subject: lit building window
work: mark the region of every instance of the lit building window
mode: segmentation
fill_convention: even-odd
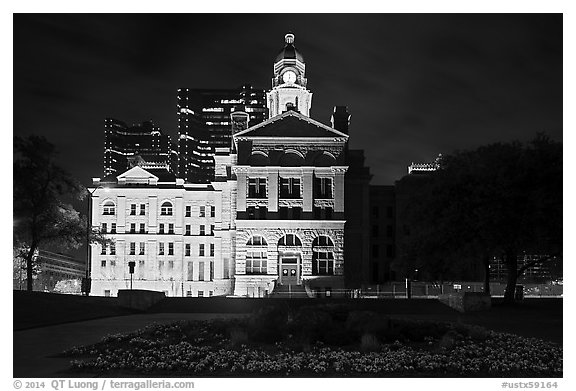
[[[161,205],[161,215],[170,215],[170,217],[173,213],[173,208],[171,203],[167,201]]]
[[[320,236],[315,238],[312,244],[313,255],[312,260],[312,275],[334,275],[334,245],[331,239],[326,236]]]
[[[246,257],[246,274],[267,274],[267,242],[262,236],[256,235],[250,238],[246,244],[247,248]]]

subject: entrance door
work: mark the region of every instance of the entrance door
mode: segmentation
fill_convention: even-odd
[[[285,285],[298,285],[298,269],[297,258],[283,258],[280,268],[280,275],[281,283]]]

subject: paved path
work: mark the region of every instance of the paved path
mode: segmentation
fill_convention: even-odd
[[[99,319],[44,327],[20,331],[14,331],[13,335],[14,357],[13,377],[17,378],[40,377],[70,377],[70,374],[61,373],[68,369],[71,358],[58,358],[50,357],[74,346],[84,345],[96,343],[109,334],[130,332],[144,327],[152,323],[168,323],[180,320],[203,320],[217,318],[231,318],[243,316],[239,314],[172,314],[152,314],[132,315]]]

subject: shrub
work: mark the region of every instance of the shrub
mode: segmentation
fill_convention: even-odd
[[[381,349],[381,345],[377,337],[372,334],[366,333],[362,335],[360,343],[360,347],[362,351],[367,352],[373,351],[377,351]]]
[[[239,346],[246,343],[248,340],[248,334],[245,330],[237,328],[235,328],[230,331],[230,342],[231,346]]]

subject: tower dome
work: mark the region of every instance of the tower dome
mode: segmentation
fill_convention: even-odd
[[[290,33],[285,35],[285,42],[286,42],[285,46],[278,54],[275,60],[277,62],[283,59],[295,59],[301,62],[304,62],[304,59],[301,53],[295,48],[294,43],[294,34]]]

